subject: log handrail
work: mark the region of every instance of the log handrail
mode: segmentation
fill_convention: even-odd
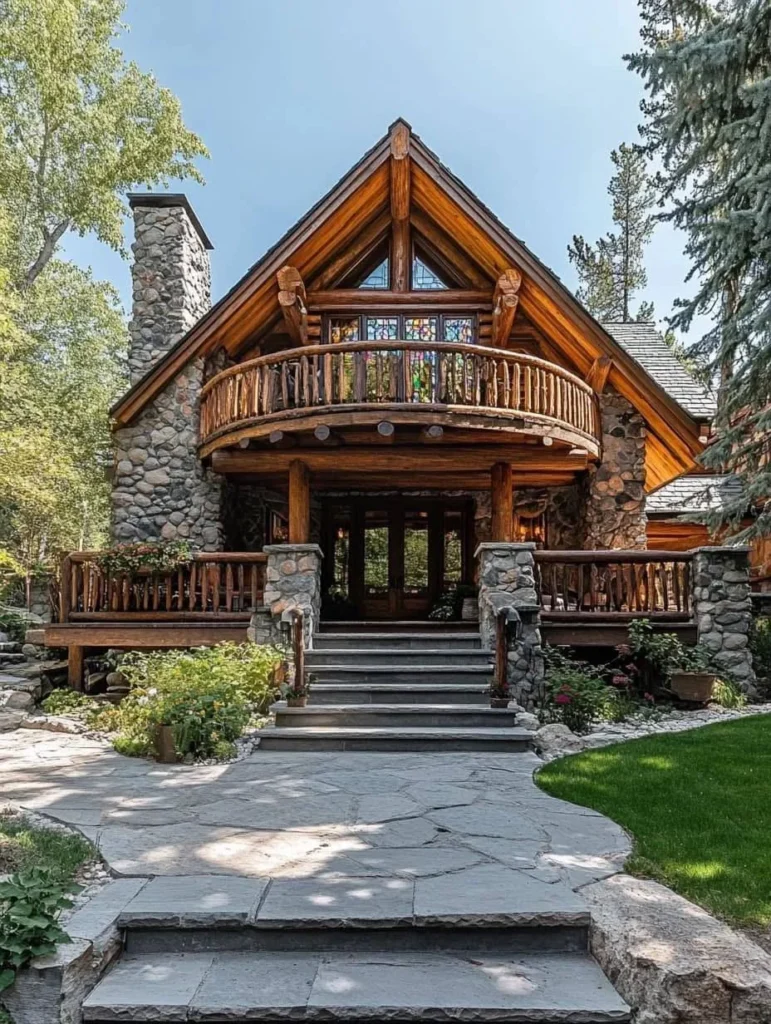
[[[304,611],[300,608],[296,607],[290,610],[291,626],[291,642],[294,666],[294,686],[305,688],[306,681],[304,627]]]
[[[78,551],[64,557],[61,568],[60,611],[62,621],[165,621],[248,620],[262,601],[267,556],[261,552],[197,552],[186,562],[167,572],[141,567],[129,573],[110,573],[102,571],[99,562],[102,553],[94,551]]]
[[[566,427],[595,446],[598,439],[598,417],[595,393],[583,380],[561,367],[531,355],[483,346],[449,342],[391,341],[372,340],[305,346],[259,357],[223,370],[204,385],[201,392],[200,438],[202,445],[236,426],[279,414],[342,406],[402,406],[528,415],[547,423]]]
[[[663,550],[633,550],[567,551],[552,550],[534,552],[542,612],[546,618],[591,617],[596,621],[618,621],[644,617],[666,621],[691,621],[693,614],[691,575],[692,553]]]

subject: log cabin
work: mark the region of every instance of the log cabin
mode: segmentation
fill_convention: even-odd
[[[686,576],[689,555],[647,521],[648,497],[693,473],[710,431],[715,399],[678,362],[652,324],[598,323],[554,273],[460,181],[401,119],[370,150],[213,305],[210,301],[210,241],[185,196],[171,193],[130,195],[135,227],[129,390],[114,407],[113,535],[115,543],[186,539],[196,552],[190,564],[165,578],[110,579],[99,573],[97,553],[77,552],[64,561],[61,622],[48,628],[47,641],[70,647],[72,681],[79,681],[84,647],[198,644],[243,636],[255,613],[273,600],[275,613],[287,604],[269,560],[276,549],[319,551],[317,617],[381,623],[426,621],[446,592],[478,583],[480,544],[534,544],[546,636],[575,643],[590,618],[596,643],[616,640],[618,620],[645,613],[694,628]]]

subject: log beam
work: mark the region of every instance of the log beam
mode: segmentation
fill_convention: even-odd
[[[607,380],[613,364],[611,358],[603,355],[596,358],[592,364],[585,378],[586,382],[598,396],[603,393]]]
[[[407,125],[400,121],[395,123],[391,130],[390,149],[390,201],[392,224],[391,282],[392,290],[398,292],[408,292],[410,287],[411,269],[410,212],[410,131]]]
[[[297,269],[286,264],[277,272],[277,278],[279,289],[279,303],[288,332],[295,342],[300,345],[309,345],[307,309],[307,296],[302,277]]]
[[[506,347],[509,335],[512,329],[519,301],[519,293],[522,277],[519,271],[513,268],[508,268],[499,278],[496,284],[493,296],[492,329],[492,346],[498,348]]]
[[[491,476],[491,504],[492,508],[491,541],[496,542],[511,542],[513,538],[513,480],[511,463],[499,462],[492,465]]]
[[[398,307],[409,309],[416,307],[449,307],[459,309],[477,309],[489,311],[492,295],[490,291],[480,290],[450,289],[439,291],[410,291],[400,292],[393,290],[363,289],[336,289],[338,290],[312,291],[307,292],[308,309],[314,311],[343,310],[363,308]]]
[[[290,544],[305,544],[309,542],[310,532],[310,476],[307,464],[301,460],[295,459],[290,462],[288,475],[289,491],[288,497],[289,513],[288,539]]]

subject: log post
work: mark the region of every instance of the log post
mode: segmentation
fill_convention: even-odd
[[[289,464],[289,544],[308,544],[310,534],[310,481],[308,468],[306,463],[296,459]]]
[[[410,289],[411,269],[410,214],[410,129],[404,122],[398,121],[392,126],[391,133],[390,186],[390,201],[392,222],[391,287],[394,292],[406,292]]]
[[[74,690],[78,692],[83,692],[84,686],[84,648],[81,646],[72,645],[68,647],[68,685]]]
[[[511,542],[513,538],[513,517],[512,468],[510,463],[498,462],[493,465],[491,472],[491,505],[492,511],[491,536],[492,542]]]

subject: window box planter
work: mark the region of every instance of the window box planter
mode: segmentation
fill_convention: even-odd
[[[307,706],[307,695],[300,696],[286,697],[287,708],[303,708]]]
[[[713,689],[716,677],[713,673],[703,672],[673,672],[670,679],[670,687],[678,699],[689,702],[707,704],[712,697]]]

